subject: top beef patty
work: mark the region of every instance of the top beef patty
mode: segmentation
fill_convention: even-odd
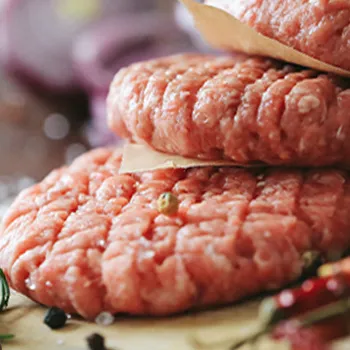
[[[264,171],[229,168],[201,168],[186,170],[167,170],[128,175],[118,175],[121,158],[120,151],[100,149],[80,157],[70,167],[56,170],[40,183],[22,193],[11,207],[0,228],[0,267],[4,269],[12,287],[45,305],[54,305],[90,318],[103,311],[143,314],[165,315],[196,307],[230,302],[261,291],[280,287],[300,276],[303,252],[312,249],[327,253],[344,251],[350,244],[350,180],[347,173],[333,170],[319,170],[311,171],[271,169]],[[157,210],[157,199],[162,193],[171,191],[179,200],[179,211],[169,218]]]
[[[218,7],[230,13],[241,21],[252,27],[259,32],[308,55],[325,62],[345,69],[350,70],[350,1],[348,0],[269,0],[206,0],[206,4]]]
[[[108,119],[111,129],[120,135],[139,143],[145,143],[160,151],[191,157],[210,159],[231,159],[237,162],[246,163],[260,161],[273,165],[296,165],[319,166],[339,164],[350,166],[350,81],[334,81],[330,76],[310,70],[301,70],[294,67],[281,65],[265,59],[244,59],[215,57],[196,55],[179,55],[135,64],[121,70],[116,76],[111,86],[108,102]]]

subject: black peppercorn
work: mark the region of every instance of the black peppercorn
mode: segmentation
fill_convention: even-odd
[[[47,312],[44,319],[44,323],[49,327],[52,329],[58,329],[64,327],[67,320],[67,316],[65,312],[62,310],[56,307],[51,307]]]
[[[99,334],[95,333],[94,333],[87,337],[87,342],[90,350],[106,350],[104,342],[104,337]]]

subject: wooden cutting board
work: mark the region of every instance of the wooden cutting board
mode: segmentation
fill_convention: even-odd
[[[220,350],[227,349],[232,342],[253,331],[257,324],[256,318],[259,301],[254,301],[215,310],[199,312],[180,316],[165,318],[117,318],[113,325],[106,327],[76,319],[70,319],[65,328],[61,330],[53,331],[43,324],[43,319],[46,309],[17,294],[12,296],[9,308],[0,315],[0,333],[8,332],[15,334],[16,338],[3,344],[3,350],[25,349],[32,350],[48,349],[53,350],[79,350],[88,349],[85,338],[93,332],[97,332],[105,337],[108,349],[113,350],[196,350],[200,349],[191,343],[191,338],[195,337],[206,343],[224,342],[219,346],[214,346],[212,350]],[[290,348],[284,344],[278,344],[263,338],[254,350],[286,350]],[[251,348],[247,346],[241,349],[247,350]]]

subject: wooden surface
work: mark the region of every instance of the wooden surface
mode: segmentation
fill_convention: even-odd
[[[233,339],[238,339],[245,334],[252,332],[256,324],[257,302],[252,302],[231,307],[223,308],[214,311],[202,312],[181,316],[157,319],[153,318],[117,318],[114,325],[105,327],[75,319],[71,319],[63,330],[51,331],[42,321],[45,313],[45,308],[39,307],[22,297],[15,295],[12,299],[10,308],[1,315],[1,321],[0,332],[11,332],[15,334],[16,338],[3,344],[3,350],[27,349],[34,350],[48,349],[57,350],[80,350],[87,349],[85,338],[92,333],[97,332],[105,337],[108,350],[188,350],[199,349],[191,344],[191,338],[195,337],[208,343],[225,341],[222,345],[213,347],[213,350],[226,349]],[[284,344],[276,344],[264,338],[254,350],[285,350],[289,348]],[[245,346],[242,350],[251,349]]]

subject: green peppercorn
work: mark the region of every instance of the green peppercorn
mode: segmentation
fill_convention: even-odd
[[[314,251],[307,251],[302,255],[303,263],[303,275],[305,276],[316,275],[317,273],[317,269],[322,265],[324,261],[322,256],[320,252]]]
[[[157,202],[158,211],[163,214],[168,215],[173,215],[177,213],[178,212],[179,204],[178,198],[173,194],[169,192],[167,192],[160,195]]]
[[[104,341],[104,337],[99,334],[95,333],[94,333],[87,337],[86,339],[90,350],[106,350],[105,344]]]
[[[49,328],[53,329],[57,329],[61,328],[65,326],[67,320],[67,316],[65,312],[62,310],[56,307],[51,307],[47,312],[44,319],[44,322]]]

